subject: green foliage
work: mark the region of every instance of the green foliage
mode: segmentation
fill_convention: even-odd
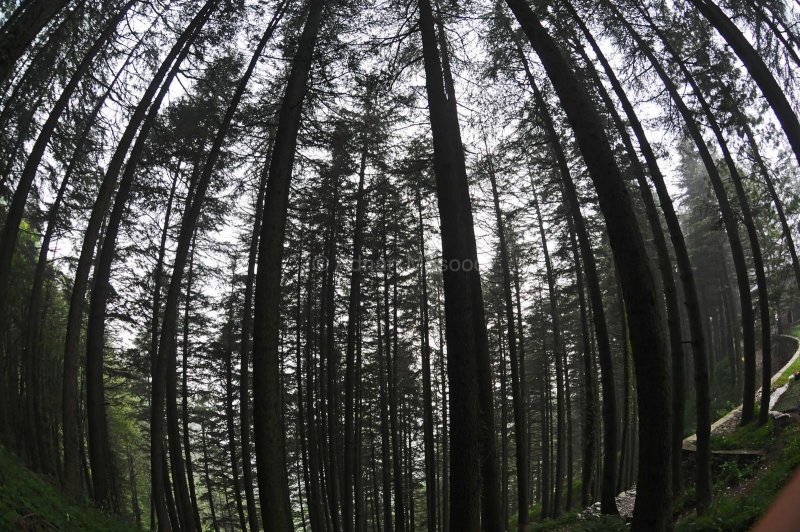
[[[677,524],[675,531],[721,531],[730,532],[748,530],[766,510],[800,462],[800,430],[794,426],[783,435],[785,445],[775,461],[744,493],[737,495],[721,495],[716,498],[706,513],[701,516],[692,516]]]
[[[771,419],[764,425],[750,424],[739,428],[732,434],[720,436],[712,436],[711,441],[712,449],[717,450],[750,449],[760,449],[770,447],[774,442],[773,423]]]
[[[594,515],[584,518],[576,513],[570,513],[555,519],[548,519],[541,521],[534,521],[528,530],[537,532],[548,531],[569,531],[592,532],[610,532],[627,530],[625,523],[621,518],[615,516],[599,515]]]
[[[46,530],[83,531],[118,531],[135,530],[131,526],[108,516],[97,510],[83,507],[67,500],[57,487],[49,481],[32,473],[3,448],[0,448],[0,521],[0,530]]]

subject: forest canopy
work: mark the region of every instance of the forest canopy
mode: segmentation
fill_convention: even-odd
[[[140,530],[473,531],[530,530],[537,521],[573,516],[644,531],[671,530],[679,517],[709,513],[731,473],[712,459],[712,424],[740,404],[735,424],[755,434],[772,428],[771,381],[800,345],[789,333],[800,316],[800,265],[795,244],[800,228],[800,4],[793,0],[505,0],[385,0],[5,0],[0,12],[0,444],[75,502],[86,502]]]

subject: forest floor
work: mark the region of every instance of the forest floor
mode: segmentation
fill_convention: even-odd
[[[107,531],[122,532],[136,530],[132,526],[90,507],[88,503],[83,505],[68,501],[59,489],[53,479],[33,473],[4,448],[0,447],[0,530],[16,530],[29,532],[62,531],[87,531],[94,532]]]

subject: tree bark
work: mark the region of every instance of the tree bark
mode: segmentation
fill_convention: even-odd
[[[63,366],[62,415],[64,466],[64,483],[66,491],[74,496],[80,492],[76,401],[79,360],[78,354],[85,296],[95,247],[108,206],[124,161],[135,135],[145,116],[148,107],[176,57],[195,35],[198,30],[206,21],[217,0],[208,0],[181,34],[162,63],[136,107],[108,165],[95,201],[83,238],[71,294],[66,328]],[[159,483],[156,490],[163,494],[163,483]],[[161,439],[154,443],[160,448]],[[165,523],[167,516],[163,513],[162,519]]]
[[[589,234],[581,210],[575,185],[570,174],[569,165],[566,155],[545,100],[532,74],[522,48],[518,44],[518,51],[539,109],[539,115],[547,132],[559,172],[562,195],[569,210],[569,218],[574,226],[586,277],[595,335],[598,346],[598,360],[601,370],[602,419],[603,431],[603,456],[601,486],[601,511],[606,514],[617,515],[616,497],[617,443],[618,443],[615,381],[613,363],[602,295],[594,254]]]
[[[292,530],[291,510],[285,462],[285,450],[280,428],[280,354],[279,347],[281,284],[281,264],[291,178],[298,133],[308,78],[324,6],[322,0],[310,0],[305,24],[297,46],[280,111],[270,164],[264,206],[264,215],[259,244],[259,264],[256,281],[253,356],[254,430],[259,490],[264,529],[278,532]]]
[[[622,106],[629,123],[636,137],[653,183],[655,187],[673,246],[684,296],[691,338],[690,342],[695,370],[696,387],[708,390],[708,378],[703,376],[703,368],[707,367],[708,357],[695,278],[685,239],[666,184],[655,154],[632,104],[608,61],[586,26],[573,10],[573,15],[602,66]],[[683,433],[683,415],[676,412],[677,403],[673,401],[673,415],[679,415],[673,421],[673,445],[682,445]],[[682,488],[681,463],[676,461],[673,453],[673,494],[676,495]],[[678,367],[673,364],[673,396],[679,398],[684,394],[683,379],[674,374]],[[704,442],[710,437],[710,431],[699,426],[698,439]],[[697,399],[701,411],[709,409],[707,399],[702,393]],[[703,453],[710,447],[704,443],[698,447],[703,447]]]
[[[632,318],[631,329],[637,380],[648,385],[640,387],[638,398],[642,420],[640,433],[640,466],[638,472],[638,490],[634,513],[634,527],[665,531],[671,524],[671,472],[670,451],[671,421],[668,355],[662,331],[663,319],[643,238],[638,226],[634,209],[598,114],[557,45],[527,4],[521,0],[506,0],[519,21],[532,46],[539,56],[566,113],[594,184],[605,221],[615,261],[619,269],[624,293]]]
[[[365,178],[368,149],[364,140],[359,169],[358,188],[356,194],[356,213],[353,231],[353,254],[350,278],[350,289],[348,301],[348,318],[345,363],[345,400],[344,459],[342,501],[343,527],[346,532],[353,531],[353,486],[360,476],[360,471],[355,470],[355,446],[357,441],[355,437],[355,414],[356,374],[355,359],[359,317],[361,302],[361,284],[363,276],[361,265],[363,241],[363,229],[366,206],[365,189]]]
[[[507,341],[511,379],[512,406],[514,418],[517,483],[518,528],[521,532],[526,530],[528,522],[528,505],[527,496],[528,490],[527,433],[527,426],[525,418],[525,408],[521,387],[520,366],[517,353],[517,333],[514,315],[514,304],[511,287],[511,275],[509,261],[509,255],[502,212],[500,206],[496,175],[491,155],[487,154],[488,173],[491,185],[499,245],[505,316],[505,321],[507,328]]]
[[[450,525],[453,530],[475,530],[482,526],[486,530],[503,530],[496,448],[493,432],[494,426],[488,346],[480,277],[477,267],[477,255],[463,148],[461,143],[455,99],[443,83],[442,62],[437,44],[433,13],[428,0],[418,0],[427,92],[434,149],[434,171],[436,178],[441,225],[444,272],[446,331],[449,365],[451,433]]]

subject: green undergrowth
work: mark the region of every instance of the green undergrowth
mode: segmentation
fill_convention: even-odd
[[[773,422],[770,418],[767,423],[761,426],[753,423],[738,428],[734,433],[725,435],[712,435],[711,440],[711,444],[712,450],[730,450],[741,449],[758,450],[768,448],[774,444]]]
[[[692,515],[677,523],[675,530],[682,532],[707,531],[719,531],[732,532],[748,530],[767,509],[800,463],[800,430],[796,425],[786,429],[779,435],[775,437],[774,457],[760,475],[745,483],[744,489],[738,490],[734,489],[729,493],[718,493],[708,510],[701,516]],[[755,441],[755,431],[742,431],[746,434],[745,441],[751,442]],[[717,479],[720,484],[723,479]]]
[[[131,526],[104,514],[98,510],[70,502],[51,481],[33,473],[22,465],[19,460],[6,450],[0,446],[0,530],[47,531],[51,530],[96,532],[103,531],[125,532],[135,530]]]
[[[540,508],[538,505],[531,508],[530,515],[530,525],[527,530],[531,532],[614,532],[628,530],[625,524],[619,517],[615,517],[602,515],[594,515],[587,517],[583,517],[578,513],[568,513],[556,518],[539,520]],[[516,517],[513,517],[508,529],[512,530],[516,529]]]

